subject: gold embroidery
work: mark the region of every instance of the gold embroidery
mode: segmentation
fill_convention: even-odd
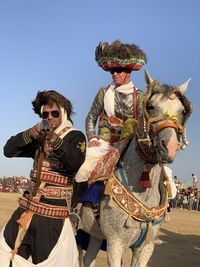
[[[176,115],[171,114],[171,113],[168,109],[165,114],[165,116],[175,122],[179,121],[178,120],[178,116]]]
[[[85,154],[86,148],[86,142],[85,141],[83,142],[79,142],[77,146],[77,148],[79,148],[83,154],[84,152]]]

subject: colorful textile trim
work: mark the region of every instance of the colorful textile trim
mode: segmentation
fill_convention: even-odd
[[[114,170],[121,155],[126,146],[129,141],[129,139],[123,139],[113,144],[108,152],[104,155],[102,157],[97,163],[94,168],[92,172],[88,181],[89,186],[90,185],[98,181],[103,181],[108,180],[108,179],[110,175],[113,171]]]
[[[40,189],[39,187],[38,193],[42,195],[46,198],[55,199],[69,199],[69,201],[72,197],[73,191],[73,186],[71,185],[72,186],[64,187],[48,186],[47,185],[44,189]]]
[[[57,206],[47,204],[39,202],[35,202],[21,197],[20,199],[19,197],[19,204],[23,209],[27,209],[33,212],[38,215],[44,216],[45,217],[49,217],[59,219],[63,219],[68,217],[69,216],[69,212],[67,207]]]
[[[46,156],[43,161],[42,164],[42,170],[44,171],[55,170],[52,172],[60,174],[58,171],[58,170],[62,170],[63,169],[63,165],[58,159],[54,158],[48,158],[48,156]],[[39,154],[35,160],[34,159],[33,169],[37,169],[38,163],[38,158]]]
[[[62,185],[66,186],[67,185],[71,185],[72,183],[73,177],[68,177],[60,175],[57,173],[50,172],[46,171],[42,171],[40,177],[40,181],[56,185]],[[35,170],[31,170],[30,176],[34,182],[37,178],[37,171]]]
[[[90,179],[89,177],[88,183],[89,185],[98,181],[104,180],[107,179],[114,169],[120,156],[119,150],[114,147],[111,147],[109,151],[98,161],[94,169],[91,174]]]
[[[136,70],[134,71],[140,70],[145,63],[145,60],[141,59],[135,58],[134,57],[129,59],[121,59],[114,56],[110,56],[112,57],[101,57],[97,62],[99,66],[103,68],[103,69],[108,71],[113,68],[121,67],[126,68],[132,70]]]
[[[122,119],[115,117],[117,116],[112,116],[108,117],[103,111],[100,115],[99,122],[99,137],[104,140],[111,143],[117,142],[119,140],[121,132],[121,130],[124,124],[124,122]],[[105,138],[108,136],[109,136],[109,138]],[[108,132],[109,130],[109,134]]]
[[[119,206],[123,209],[130,215],[137,220],[146,222],[159,220],[162,217],[166,210],[168,205],[167,197],[166,195],[165,203],[157,207],[153,208],[149,208],[147,207],[143,204],[132,194],[125,188],[121,182],[117,179],[113,173],[112,173],[107,182],[105,189],[105,194],[108,195],[112,196]]]

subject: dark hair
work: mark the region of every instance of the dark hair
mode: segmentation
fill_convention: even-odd
[[[52,106],[54,103],[61,107],[63,107],[67,113],[68,119],[73,123],[71,116],[74,112],[73,113],[73,108],[71,102],[65,97],[56,91],[52,90],[48,90],[50,91],[38,91],[35,100],[32,101],[32,104],[34,112],[40,116],[41,116],[41,107],[44,105],[48,105]]]

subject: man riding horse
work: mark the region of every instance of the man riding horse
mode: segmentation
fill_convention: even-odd
[[[189,80],[180,86],[174,87],[152,79],[145,70],[145,82],[148,92],[143,93],[136,90],[136,99],[134,95],[134,90],[128,95],[115,91],[118,87],[115,83],[112,91],[112,84],[108,87],[100,90],[94,101],[88,116],[91,114],[91,121],[87,118],[86,122],[96,122],[99,116],[99,135],[89,136],[91,142],[95,142],[96,147],[92,145],[88,150],[88,157],[91,161],[86,160],[85,167],[90,166],[89,173],[83,171],[85,179],[90,185],[81,199],[86,202],[83,206],[80,213],[84,231],[90,234],[90,241],[84,259],[84,267],[91,267],[102,244],[104,238],[107,242],[107,258],[109,267],[120,267],[122,256],[127,247],[131,247],[133,254],[131,267],[145,267],[153,252],[154,242],[167,208],[170,191],[169,180],[164,164],[173,162],[179,149],[185,147],[187,143],[185,124],[192,111],[191,104],[184,95]],[[96,58],[100,66],[106,61],[104,68],[114,68],[113,57],[109,57],[111,49],[109,45],[103,43],[98,46],[96,52]],[[99,211],[100,215],[99,220],[95,219],[94,206],[91,202],[100,202]],[[120,114],[123,122],[121,126],[115,120]],[[94,155],[99,155],[98,162],[92,162]],[[95,117],[94,111],[99,107],[99,115]],[[113,73],[113,82],[115,73],[122,73],[120,69]],[[107,150],[100,150],[105,143]],[[76,176],[77,181],[81,181],[80,176]],[[96,182],[104,179],[104,183]],[[131,131],[124,130],[130,127]],[[103,186],[99,189],[98,183]],[[126,116],[129,111],[131,116]],[[113,142],[112,135],[116,138]],[[111,105],[111,109],[105,109]],[[116,77],[117,83],[120,79]],[[98,151],[102,152],[100,157]],[[110,92],[111,97],[107,98]]]
[[[125,139],[130,135],[134,134],[137,123],[138,111],[138,105],[142,91],[135,86],[131,80],[131,72],[140,70],[147,61],[147,56],[139,47],[134,44],[125,44],[118,40],[117,40],[109,44],[106,42],[101,43],[96,47],[95,58],[98,64],[102,69],[111,73],[112,77],[112,83],[105,87],[100,88],[100,89],[95,97],[85,121],[86,132],[89,142],[85,162],[76,175],[76,181],[81,182],[89,180],[89,184],[102,179],[102,176],[105,176],[105,172],[108,173],[113,169],[121,152],[119,147],[116,148],[116,144],[120,141]],[[98,198],[99,194],[94,193],[94,187],[91,186],[81,200],[86,201],[98,202]],[[99,119],[98,130],[98,134],[96,134],[96,126]]]

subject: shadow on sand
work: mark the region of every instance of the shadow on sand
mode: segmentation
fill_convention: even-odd
[[[200,266],[200,235],[183,235],[168,231],[169,230],[162,229],[160,232],[160,237],[163,242],[161,245],[156,245],[153,255],[150,260],[149,265],[151,267],[189,267],[196,267]],[[200,228],[200,222],[199,225]]]

